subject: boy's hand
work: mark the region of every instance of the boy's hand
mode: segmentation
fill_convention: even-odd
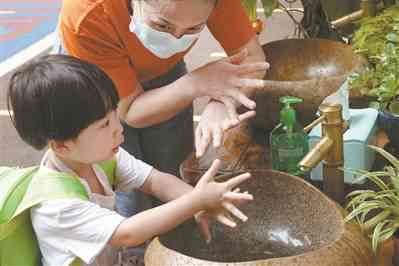
[[[232,216],[236,217],[244,222],[248,219],[235,205],[238,203],[247,202],[253,199],[252,195],[246,192],[244,193],[240,193],[238,188],[234,189],[236,186],[245,181],[252,176],[248,173],[242,174],[224,182],[219,183],[214,181],[214,177],[220,166],[220,161],[216,159],[206,173],[202,177],[197,184],[194,190],[199,196],[205,210],[197,214],[195,217],[200,227],[200,230],[208,243],[211,239],[211,235],[209,227],[209,223],[210,218],[214,219],[227,226],[235,228],[236,224]]]
[[[197,222],[200,232],[207,243],[210,243],[212,236],[211,230],[212,222],[215,220],[227,226],[231,227],[235,227],[236,223],[229,213],[223,208],[218,209],[205,211],[205,210],[198,213],[194,216],[196,222]],[[241,213],[237,216],[241,221],[245,222],[248,218],[247,216],[237,209]],[[246,200],[236,201],[235,205],[240,205],[249,202]],[[233,191],[238,192],[241,190],[238,188]],[[243,193],[248,194],[248,191]]]
[[[194,189],[194,191],[198,196],[202,205],[203,209],[214,209],[224,207],[234,214],[231,210],[231,206],[228,204],[229,202],[247,200],[251,200],[254,198],[251,194],[232,191],[237,186],[251,177],[250,173],[245,173],[232,178],[225,182],[215,182],[214,178],[219,169],[220,165],[220,160],[216,159],[211,166],[198,182]]]

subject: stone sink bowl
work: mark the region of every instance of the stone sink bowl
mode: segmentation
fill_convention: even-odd
[[[288,95],[300,97],[305,101],[297,106],[299,121],[305,126],[315,118],[315,114],[323,99],[339,89],[350,73],[361,69],[366,62],[363,58],[355,54],[350,46],[339,42],[323,39],[285,39],[268,43],[262,46],[267,60],[270,64],[270,68],[265,77],[267,84],[265,88],[256,90],[254,98],[257,103],[257,115],[253,122],[256,127],[269,131],[275,127],[279,121],[279,111],[281,107],[278,99],[282,96]]]
[[[373,258],[369,243],[362,235],[356,225],[349,223],[344,223],[341,209],[314,187],[301,179],[284,173],[268,170],[252,172],[253,179],[240,187],[242,191],[247,190],[254,195],[255,201],[241,208],[249,217],[248,222],[239,224],[234,230],[217,224],[213,229],[213,240],[208,246],[199,235],[198,229],[193,221],[186,222],[170,232],[153,240],[148,247],[145,254],[145,266],[152,266],[280,266],[286,265],[305,266],[372,266]]]

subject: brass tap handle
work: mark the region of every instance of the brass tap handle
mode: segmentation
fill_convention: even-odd
[[[304,132],[307,133],[309,133],[311,129],[312,129],[320,123],[325,119],[325,116],[323,115],[321,116],[320,117],[316,119],[307,126],[304,128]]]

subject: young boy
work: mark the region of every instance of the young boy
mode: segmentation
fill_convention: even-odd
[[[41,249],[43,265],[71,265],[77,258],[87,264],[106,266],[112,265],[117,257],[115,247],[136,246],[157,235],[164,233],[196,214],[203,226],[208,224],[206,217],[210,215],[228,226],[235,226],[228,212],[244,221],[248,218],[235,207],[234,202],[252,200],[252,195],[231,190],[236,186],[249,178],[250,174],[244,174],[223,183],[214,182],[213,178],[220,164],[216,160],[194,189],[176,177],[159,171],[147,164],[135,158],[119,147],[123,140],[122,128],[116,110],[119,99],[112,81],[97,67],[69,56],[51,55],[41,58],[23,66],[11,76],[8,93],[8,106],[13,112],[12,121],[23,140],[37,149],[49,148],[43,158],[40,166],[48,170],[69,173],[77,176],[89,194],[89,201],[78,199],[58,199],[44,201],[31,209],[31,219]],[[126,191],[138,189],[168,203],[127,218],[121,216],[115,212],[115,195],[113,188],[99,163],[116,158],[116,190]],[[205,227],[206,237],[210,241],[209,228]]]

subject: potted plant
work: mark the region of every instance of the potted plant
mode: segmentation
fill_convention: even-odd
[[[362,20],[360,28],[356,31],[352,40],[352,46],[356,53],[363,55],[369,61],[369,67],[364,71],[360,73],[356,73],[350,77],[349,84],[351,89],[358,90],[361,94],[373,97],[377,100],[371,103],[373,106],[382,111],[387,111],[395,114],[399,114],[399,103],[398,99],[399,89],[399,4],[387,9],[381,14],[375,17],[368,17]]]
[[[386,133],[396,154],[399,154],[399,54],[399,4],[387,9],[382,13],[375,17],[369,17],[362,20],[360,28],[356,31],[352,40],[352,46],[355,51],[365,57],[370,65],[362,72],[353,74],[349,79],[349,88],[371,99],[370,106],[375,108],[380,111],[378,119],[378,124]]]
[[[379,53],[369,58],[370,65],[362,73],[355,73],[350,77],[349,82],[350,88],[357,90],[363,95],[370,96],[376,100],[371,102],[371,106],[381,111],[386,111],[399,116],[399,36],[399,13],[398,11],[397,28],[397,33],[392,32],[386,36],[387,40]]]
[[[394,261],[394,265],[399,265],[399,239],[397,234],[399,231],[399,159],[383,149],[375,146],[368,146],[372,149],[385,158],[390,164],[380,171],[354,171],[355,174],[359,175],[355,182],[367,179],[376,185],[377,190],[358,190],[352,192],[347,196],[350,200],[347,206],[349,213],[345,219],[346,222],[354,219],[359,223],[363,231],[371,236],[372,242],[372,248],[376,253],[380,243],[393,237],[395,244]]]

